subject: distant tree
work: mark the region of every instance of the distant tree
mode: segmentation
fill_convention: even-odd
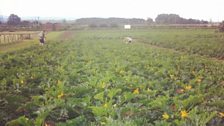
[[[21,21],[21,18],[18,16],[14,14],[11,14],[8,18],[7,24],[12,25],[19,25]]]
[[[192,19],[190,18],[191,19],[187,19],[183,18],[176,14],[159,14],[156,18],[156,20],[155,18],[156,23],[161,24],[206,24],[209,22],[207,21]]]
[[[154,22],[152,18],[151,18],[149,18],[145,21],[149,24],[155,23]]]
[[[106,24],[100,24],[99,27],[108,27],[108,25]]]
[[[208,24],[210,22],[202,20],[201,19],[201,23],[204,24]]]
[[[62,22],[64,24],[66,24],[67,23],[66,19],[63,19]]]
[[[222,32],[224,32],[224,22],[223,20],[221,24],[220,22],[219,29],[219,31]]]
[[[144,19],[136,18],[131,18],[133,19],[128,19],[130,24],[144,24],[145,22],[145,20]]]
[[[52,30],[55,31],[56,31],[56,23],[53,23],[52,26]]]
[[[129,24],[144,24],[147,22],[143,19],[135,18],[130,19],[122,18],[80,18],[82,19],[77,19],[76,22],[76,24],[81,25],[88,25],[90,26],[92,24],[96,24],[97,26],[101,26],[103,24],[107,24],[105,25],[110,26],[110,24],[116,24],[120,25]]]
[[[115,23],[111,23],[110,26],[110,27],[115,28],[119,27],[119,25]]]
[[[3,16],[0,15],[0,24],[3,24]]]
[[[181,21],[182,20],[179,15],[173,14],[159,14],[156,18],[156,20],[155,18],[156,23],[163,24],[175,24]]]
[[[30,26],[32,24],[28,21],[23,21],[19,24],[21,24],[21,26]]]
[[[94,28],[98,27],[97,26],[97,25],[93,23],[89,25],[89,27]]]

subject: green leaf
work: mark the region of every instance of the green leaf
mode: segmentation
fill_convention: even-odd
[[[89,107],[91,108],[93,113],[95,114],[93,115],[100,116],[106,116],[108,113],[108,109],[102,106],[102,107],[93,106]]]
[[[32,121],[25,117],[26,116],[22,116],[17,119],[11,121],[7,123],[6,122],[6,126],[19,126],[17,125],[26,126],[33,126]]]
[[[94,98],[103,102],[104,100],[104,92],[101,92],[97,94],[94,96]]]
[[[110,98],[111,99],[119,92],[121,92],[121,89],[112,89],[108,90],[108,95]]]

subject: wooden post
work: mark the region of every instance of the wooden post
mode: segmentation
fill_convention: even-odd
[[[13,41],[15,42],[16,41],[15,36],[15,34],[13,34]]]
[[[12,42],[14,42],[15,41],[14,34],[12,36]]]
[[[21,38],[20,34],[18,34],[18,40],[22,39]]]
[[[8,34],[7,37],[8,43],[10,43],[10,39]]]
[[[9,43],[13,42],[12,41],[12,38],[10,34],[8,35],[9,39]]]
[[[17,36],[17,34],[15,34],[15,40],[18,41]]]
[[[6,37],[7,36],[3,35],[4,36],[4,40],[3,43],[7,42],[6,41]]]

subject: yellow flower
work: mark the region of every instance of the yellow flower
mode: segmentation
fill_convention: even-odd
[[[181,116],[181,118],[185,118],[188,117],[188,114],[186,110],[184,110],[180,112]]]
[[[197,83],[201,83],[202,79],[202,77],[198,77],[196,80]]]
[[[169,120],[169,116],[166,112],[162,115],[163,119],[167,120],[168,118]]]
[[[56,82],[59,84],[62,82],[59,80]]]
[[[100,83],[100,87],[103,88],[105,88],[107,86],[105,82],[101,82],[103,83]]]
[[[174,75],[170,74],[170,78],[173,79],[174,77]]]
[[[147,88],[147,92],[151,92],[151,89],[149,88]]]
[[[139,88],[136,88],[133,92],[133,94],[139,94]]]
[[[102,106],[105,108],[109,107],[108,106],[108,104],[106,103]]]
[[[219,116],[222,118],[224,118],[224,112],[219,112]]]
[[[200,77],[199,79],[196,80],[199,84],[201,81]]]
[[[184,88],[187,90],[189,90],[193,88],[191,87],[193,86],[189,85]]]
[[[122,74],[124,74],[126,72],[122,70],[121,69],[119,73]]]
[[[25,83],[23,82],[25,81],[21,80],[21,84]]]
[[[64,95],[64,93],[62,91],[58,96],[58,98],[62,98]]]
[[[195,71],[192,71],[192,74],[195,75],[196,75]]]

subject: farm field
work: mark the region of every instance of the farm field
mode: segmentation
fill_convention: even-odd
[[[224,63],[222,59],[224,58],[224,39],[223,34],[217,33],[212,29],[135,29],[126,31],[117,29],[102,29],[94,30],[89,29],[68,32],[57,38],[57,34],[52,35],[50,42],[43,46],[35,45],[22,49],[0,54],[0,125],[15,126],[81,126],[91,125],[108,126],[219,126],[224,125]],[[122,39],[126,36],[131,36],[135,41],[130,44],[125,44]]]
[[[11,52],[27,48],[31,47],[31,46],[39,44],[39,41],[37,36],[36,35],[33,39],[29,40],[20,40],[16,42],[4,44],[0,44],[0,54],[7,53],[7,52]],[[48,33],[47,41],[50,41],[60,38],[60,34],[61,36],[63,32],[52,32]],[[38,31],[37,34],[39,33]]]

